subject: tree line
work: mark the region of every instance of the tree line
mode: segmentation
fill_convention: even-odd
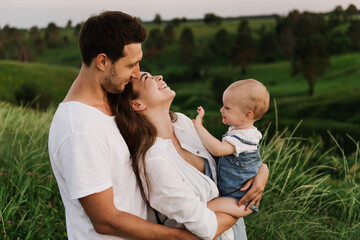
[[[352,51],[360,51],[360,27],[359,12],[355,5],[351,4],[344,10],[340,5],[329,13],[319,13],[292,11],[286,16],[276,16],[276,26],[272,29],[268,29],[264,26],[257,30],[251,29],[248,19],[240,19],[235,33],[230,33],[220,25],[224,19],[212,13],[207,13],[201,21],[210,26],[215,26],[220,29],[211,37],[200,41],[196,38],[192,28],[185,24],[178,35],[180,25],[188,21],[186,18],[176,18],[170,21],[163,22],[160,15],[156,14],[153,23],[156,27],[148,32],[148,37],[144,45],[144,65],[164,65],[170,58],[179,57],[177,64],[186,66],[184,71],[175,73],[169,77],[174,81],[190,81],[205,77],[210,66],[215,65],[225,65],[240,66],[242,74],[246,74],[249,63],[256,62],[262,62],[266,63],[281,60],[288,60],[292,62],[292,75],[302,74],[309,84],[309,95],[313,94],[315,81],[317,77],[324,73],[330,64],[329,57],[333,54],[340,54]],[[60,29],[55,23],[49,23],[45,29],[40,29],[35,26],[27,30],[18,29],[7,25],[0,29],[0,59],[7,59],[25,61],[33,61],[35,54],[42,54],[46,49],[57,48],[68,43],[72,37],[77,38],[82,23],[73,26],[70,19],[65,27],[72,36],[61,34]],[[341,26],[349,26],[344,31]],[[224,75],[224,79],[229,77]]]
[[[287,60],[292,62],[292,75],[301,75],[307,80],[309,87],[309,95],[313,95],[315,81],[317,77],[323,74],[330,65],[330,55],[341,54],[360,50],[360,25],[359,12],[355,5],[352,4],[345,10],[339,5],[332,12],[325,14],[319,13],[292,11],[286,16],[276,16],[276,29],[267,29],[264,25],[257,31],[252,30],[247,19],[240,20],[235,34],[229,32],[224,28],[220,28],[210,40],[196,42],[192,28],[188,27],[183,28],[177,40],[175,36],[177,26],[171,21],[166,24],[162,31],[160,27],[150,30],[145,46],[145,63],[154,61],[159,58],[169,59],[176,52],[163,53],[166,46],[174,44],[178,45],[182,63],[190,67],[188,71],[184,72],[184,76],[174,76],[170,79],[178,79],[182,81],[186,79],[191,81],[204,76],[208,67],[214,64],[228,64],[241,67],[242,74],[246,75],[249,62],[272,62],[280,60]],[[221,18],[213,14],[206,14],[203,20],[205,24],[221,26]],[[161,18],[158,13],[153,22],[158,25],[162,24]],[[340,27],[345,24],[349,27],[345,30]],[[217,78],[215,82],[224,82],[228,75],[222,81]],[[218,83],[214,85],[214,89],[220,89]]]
[[[36,26],[34,26],[29,29],[19,29],[6,25],[2,28],[0,28],[0,59],[17,60],[21,61],[30,62],[34,60],[34,54],[39,54],[43,53],[47,49],[56,48],[61,46],[69,42],[69,36],[65,36],[61,35],[60,29],[62,29],[55,24],[56,23],[50,22],[45,29],[41,29]],[[81,23],[79,23],[73,27],[70,19],[65,28],[73,32],[73,36],[77,38],[79,32],[81,27]]]

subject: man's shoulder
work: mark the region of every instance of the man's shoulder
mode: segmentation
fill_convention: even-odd
[[[52,121],[49,133],[49,140],[53,139],[57,139],[60,141],[71,136],[82,135],[94,135],[92,136],[100,137],[106,133],[106,128],[109,128],[109,126],[116,126],[115,122],[113,117],[108,116],[104,114],[97,109],[82,103],[76,102],[64,102],[66,103],[61,103],[56,111]]]

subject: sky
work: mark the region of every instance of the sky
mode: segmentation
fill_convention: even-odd
[[[184,17],[189,18],[203,18],[206,13],[214,13],[219,16],[224,17],[248,16],[273,14],[286,15],[292,10],[297,9],[300,11],[325,12],[331,11],[337,6],[342,6],[345,10],[352,2],[359,10],[360,6],[360,0],[175,0],[102,0],[98,1],[90,0],[0,0],[0,28],[8,24],[13,27],[22,28],[29,28],[33,26],[46,27],[50,21],[59,26],[65,26],[68,20],[72,21],[73,25],[82,21],[86,20],[89,16],[97,14],[104,10],[119,10],[140,18],[142,21],[149,21],[153,20],[156,14],[160,14],[163,20],[169,20],[176,17],[180,18]]]

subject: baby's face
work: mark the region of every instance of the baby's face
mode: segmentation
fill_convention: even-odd
[[[233,126],[237,126],[241,124],[243,120],[246,113],[245,104],[245,99],[241,98],[246,96],[247,95],[243,92],[238,90],[236,91],[230,90],[226,90],[223,95],[223,107],[219,110],[222,114],[222,120],[225,125]]]

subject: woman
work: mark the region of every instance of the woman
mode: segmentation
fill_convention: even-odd
[[[129,83],[119,98],[110,95],[110,100],[119,129],[127,143],[132,157],[134,170],[138,178],[145,199],[159,213],[158,220],[169,226],[184,226],[190,231],[202,239],[212,239],[217,236],[236,223],[237,219],[224,213],[215,213],[206,207],[206,203],[219,195],[216,185],[212,179],[216,180],[215,161],[202,145],[196,133],[191,120],[181,113],[174,114],[169,112],[172,101],[176,93],[168,87],[161,76],[155,76],[142,72],[140,78]],[[246,235],[241,237],[242,225],[235,230],[226,231],[231,239],[246,239]],[[263,166],[265,170],[265,183],[267,178],[267,167]],[[262,193],[258,198],[259,202]]]

